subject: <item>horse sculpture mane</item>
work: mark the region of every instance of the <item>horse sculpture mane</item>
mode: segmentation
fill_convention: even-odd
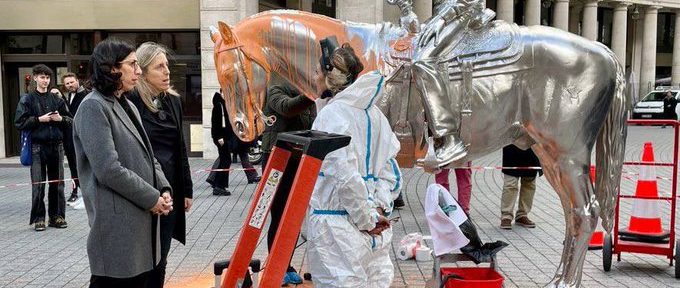
[[[318,40],[334,35],[340,43],[350,43],[361,59],[367,71],[377,70],[388,76],[383,99],[376,101],[392,125],[402,145],[401,156],[411,159],[399,163],[407,166],[422,155],[426,131],[430,130],[440,145],[435,152],[438,166],[461,163],[487,154],[510,144],[536,151],[547,179],[560,197],[565,217],[565,235],[563,255],[550,287],[578,287],[588,242],[600,216],[606,232],[612,230],[616,195],[620,180],[626,135],[626,117],[628,102],[622,68],[611,51],[603,45],[554,28],[542,26],[521,27],[501,21],[489,22],[494,13],[485,8],[473,17],[464,13],[478,12],[475,0],[466,0],[460,5],[474,5],[451,11],[463,11],[443,27],[440,45],[428,43],[414,50],[417,35],[390,23],[368,24],[345,22],[319,15],[297,11],[270,11],[248,17],[232,28],[221,22],[211,35],[215,45],[215,66],[232,127],[241,140],[252,141],[263,132],[266,122],[271,121],[262,111],[267,88],[277,77],[297,88],[310,99],[317,99],[317,92],[312,76],[319,66],[320,48]],[[595,188],[590,181],[591,150],[596,146],[597,178]],[[454,157],[445,158],[450,143]],[[423,110],[428,122],[425,129]]]

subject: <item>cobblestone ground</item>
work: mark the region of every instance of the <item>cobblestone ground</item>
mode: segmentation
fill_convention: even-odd
[[[87,287],[90,274],[85,248],[88,229],[85,210],[66,209],[69,228],[63,230],[51,229],[40,233],[34,232],[28,224],[31,191],[29,186],[0,188],[0,287]],[[510,231],[500,229],[499,205],[502,186],[502,174],[497,170],[480,170],[473,173],[473,188],[471,216],[485,241],[502,240],[511,244],[498,255],[498,269],[506,278],[504,287],[540,287],[549,281],[556,270],[561,253],[564,230],[563,212],[556,195],[544,177],[539,178],[531,218],[538,224],[534,230],[516,226]],[[187,246],[174,242],[169,257],[167,276],[169,287],[212,287],[212,262],[228,257],[233,250],[256,185],[248,185],[243,172],[232,173],[230,182],[233,195],[226,197],[212,196],[210,188],[205,182],[206,173],[198,172],[194,174],[195,204],[187,220]],[[583,269],[583,287],[680,287],[680,280],[673,278],[674,269],[665,257],[624,253],[621,262],[614,261],[610,273],[602,272],[602,251],[589,251]],[[407,207],[395,213],[402,218],[395,226],[395,242],[408,233],[415,232],[429,234],[423,211],[423,204],[426,188],[435,178],[417,169],[404,169],[404,184]],[[630,127],[626,156],[626,161],[639,161],[643,142],[653,141],[657,161],[671,161],[673,154],[672,129],[656,127]],[[392,287],[423,287],[431,276],[432,262],[395,261],[395,277]],[[28,169],[7,163],[17,163],[19,159],[5,159],[0,166],[0,186],[28,182]],[[628,173],[622,182],[623,193],[634,193],[637,167],[624,168]],[[500,153],[497,152],[475,161],[473,166],[501,166]],[[305,244],[298,248],[293,260],[294,267],[305,270]],[[630,200],[621,203],[621,225],[626,227],[631,206]],[[208,168],[212,161],[191,158],[191,167],[195,170]],[[262,237],[255,255],[263,260],[266,255],[266,242]],[[671,181],[659,180],[661,194],[670,194]],[[668,226],[670,205],[665,202],[661,205],[664,222]],[[657,176],[670,177],[673,170],[666,168],[656,168]],[[393,257],[398,245],[393,244]]]

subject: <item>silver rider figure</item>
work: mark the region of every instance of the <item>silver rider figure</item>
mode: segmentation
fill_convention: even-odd
[[[463,144],[460,134],[462,108],[460,103],[461,95],[455,91],[449,91],[448,84],[449,80],[445,65],[441,65],[442,58],[456,46],[468,30],[477,30],[494,18],[495,12],[485,8],[483,1],[477,0],[434,0],[433,16],[424,23],[422,31],[416,43],[418,47],[414,60],[414,73],[417,87],[420,93],[428,97],[422,97],[426,112],[428,124],[435,141],[435,150],[437,157],[438,166],[444,166],[454,161],[463,159],[467,154],[467,147]]]

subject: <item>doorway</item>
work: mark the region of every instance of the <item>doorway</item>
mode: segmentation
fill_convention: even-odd
[[[20,134],[14,125],[14,118],[17,106],[21,96],[34,89],[35,85],[32,79],[31,72],[33,66],[41,63],[46,65],[52,69],[54,74],[51,78],[51,85],[56,86],[60,81],[60,74],[67,70],[67,62],[4,62],[4,68],[5,74],[2,81],[5,82],[5,91],[3,91],[3,106],[5,118],[4,121],[6,156],[8,157],[20,155]]]

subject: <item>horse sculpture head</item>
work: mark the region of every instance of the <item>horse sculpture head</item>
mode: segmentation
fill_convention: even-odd
[[[258,59],[258,48],[248,43],[241,43],[237,36],[227,24],[219,22],[219,29],[211,26],[211,39],[215,43],[214,60],[219,83],[225,100],[225,109],[229,115],[230,123],[237,137],[244,141],[253,141],[264,131],[265,123],[265,117],[262,111],[269,74],[269,68],[264,61]]]

